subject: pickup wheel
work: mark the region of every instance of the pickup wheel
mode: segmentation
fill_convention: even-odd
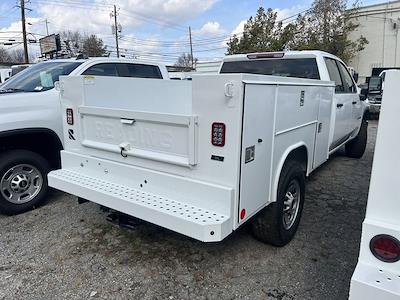
[[[366,148],[367,140],[368,122],[366,118],[364,117],[362,121],[360,129],[358,135],[352,140],[345,145],[345,147],[346,155],[352,158],[360,158],[362,157],[364,153]]]
[[[0,155],[0,212],[10,215],[18,214],[36,207],[44,201],[48,186],[47,179],[47,174],[50,169],[49,163],[41,156],[33,152],[25,150],[13,150],[5,152]]]
[[[277,195],[277,201],[272,203],[263,209],[254,219],[252,223],[252,227],[253,235],[260,241],[281,247],[290,242],[296,233],[300,220],[304,204],[305,182],[305,174],[303,169],[299,162],[291,160],[285,163],[282,170],[279,181]]]

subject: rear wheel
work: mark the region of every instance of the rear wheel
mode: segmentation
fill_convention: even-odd
[[[277,201],[269,205],[256,215],[252,223],[252,229],[254,236],[259,240],[277,246],[283,246],[290,242],[296,233],[300,220],[304,204],[305,182],[305,176],[304,171],[299,162],[291,160],[286,162],[282,170],[279,181],[277,195]]]
[[[0,159],[0,212],[11,215],[21,213],[36,207],[44,201],[46,192],[48,187],[47,182],[47,174],[50,169],[49,163],[41,156],[33,152],[25,150],[13,150],[1,154]]]
[[[362,157],[364,153],[366,148],[367,140],[368,122],[366,118],[363,118],[359,132],[357,136],[352,140],[345,145],[345,147],[346,155],[352,158],[360,158]]]

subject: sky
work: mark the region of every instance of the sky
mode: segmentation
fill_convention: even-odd
[[[310,7],[312,0],[183,0],[117,0],[26,0],[26,12],[28,39],[37,41],[46,34],[46,19],[47,21],[49,34],[70,30],[88,34],[95,34],[103,40],[112,56],[116,56],[115,39],[112,34],[113,19],[110,15],[115,3],[117,10],[117,18],[122,30],[120,35],[119,44],[121,53],[127,57],[136,57],[144,59],[161,61],[168,64],[174,63],[181,53],[190,53],[189,32],[191,26],[194,57],[202,61],[209,61],[223,56],[226,51],[226,41],[232,34],[240,33],[246,20],[255,13],[260,6],[273,8],[277,13],[279,19],[287,23],[293,20],[297,14],[306,10]],[[20,10],[16,5],[21,0],[0,0],[0,47],[10,39],[15,40],[15,44],[4,48],[17,49],[23,46],[19,43],[22,39],[20,17]],[[36,55],[40,54],[39,43],[29,43],[29,51]],[[384,2],[383,0],[363,0],[361,4],[366,5]]]

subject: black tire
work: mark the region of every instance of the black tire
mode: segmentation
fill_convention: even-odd
[[[367,143],[368,122],[366,118],[363,118],[359,132],[357,136],[352,140],[345,145],[345,149],[346,153],[347,156],[353,158],[361,158],[363,155],[365,151]]]
[[[48,188],[47,174],[50,170],[50,166],[47,160],[38,154],[27,150],[11,150],[0,154],[0,212],[4,214],[11,215],[19,214],[39,206],[45,199]],[[7,176],[9,176],[11,168],[22,165],[28,165],[36,168],[35,172],[41,176],[41,183],[32,195],[32,199],[25,200],[26,202],[17,204],[9,201],[6,196],[10,196],[8,187],[3,187],[3,182],[6,186]],[[32,186],[32,182],[27,185]],[[25,172],[29,172],[29,168],[28,170]]]
[[[293,160],[289,160],[284,164],[279,181],[277,195],[277,201],[272,203],[266,207],[258,214],[254,218],[251,225],[253,234],[258,240],[276,246],[281,247],[287,244],[291,241],[295,234],[299,225],[304,204],[305,182],[305,173],[300,163]],[[284,221],[284,215],[285,197],[289,187],[293,181],[297,181],[300,189],[300,196],[297,213],[290,228],[285,228]]]

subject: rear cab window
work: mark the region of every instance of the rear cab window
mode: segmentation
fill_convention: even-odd
[[[145,78],[162,79],[162,76],[160,70],[157,66],[152,65],[138,64],[125,64],[119,63],[121,64],[117,64],[118,72],[120,77],[126,77]]]
[[[161,72],[158,66],[142,64],[116,63],[101,63],[90,67],[81,74],[83,75],[104,76],[123,77],[140,78],[144,78],[163,79]]]
[[[277,59],[263,59],[239,61],[227,61],[223,63],[220,73],[243,73],[278,76],[303,78],[310,79],[320,79],[320,76],[316,59],[314,58],[289,58]]]
[[[117,77],[118,75],[116,64],[112,63],[100,63],[102,64],[97,64],[88,68],[87,70],[82,73],[82,75],[104,76],[110,76]]]

